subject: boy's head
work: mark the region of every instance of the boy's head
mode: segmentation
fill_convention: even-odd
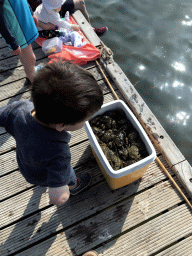
[[[103,93],[92,74],[79,66],[68,61],[64,62],[58,61],[60,62],[54,62],[46,65],[36,73],[32,86],[32,97],[36,113],[36,118],[42,123],[49,126],[60,124],[61,127],[75,125],[87,120],[96,112],[100,109],[103,103]]]
[[[42,2],[45,7],[47,11],[56,10],[62,6],[66,0],[42,0]]]

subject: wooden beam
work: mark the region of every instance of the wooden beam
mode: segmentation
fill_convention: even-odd
[[[75,20],[79,26],[80,26],[81,30],[90,42],[95,46],[96,46],[96,47],[101,45],[100,39],[96,34],[93,29],[93,28],[90,24],[85,18],[83,14],[82,15],[81,11],[78,10],[72,15]]]

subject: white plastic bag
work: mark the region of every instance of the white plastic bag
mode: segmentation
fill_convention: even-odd
[[[48,39],[44,41],[43,40],[42,47],[42,51],[46,54],[57,53],[62,51],[62,48],[63,44],[61,40],[57,37],[53,37],[55,38]]]

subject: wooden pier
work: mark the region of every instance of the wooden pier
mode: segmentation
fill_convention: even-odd
[[[84,172],[89,172],[92,177],[91,185],[83,192],[76,196],[71,196],[67,203],[59,207],[50,205],[47,189],[27,183],[19,171],[16,159],[16,147],[15,140],[4,129],[0,128],[0,251],[0,255],[5,256],[17,255],[22,256],[79,256],[88,251],[93,249],[103,256],[192,256],[192,211],[167,177],[156,161],[151,164],[142,179],[117,190],[111,190],[101,172],[91,151],[90,144],[84,129],[73,132],[70,144],[72,159],[72,165],[78,175]],[[189,164],[137,92],[118,65],[114,62],[110,50],[106,48],[94,33],[82,14],[78,11],[73,15],[91,42],[100,49],[102,49],[102,58],[100,63],[105,73],[118,97],[127,103],[143,126],[154,144],[158,157],[191,203],[192,195],[192,170]],[[17,100],[31,99],[30,93],[31,89],[23,86],[25,79],[25,73],[23,67],[17,57],[10,54],[7,46],[1,36],[0,41],[0,107]],[[105,103],[116,100],[95,61],[83,66],[94,75],[103,90]],[[47,59],[38,45],[34,42],[33,47],[37,60],[37,64],[47,62]]]

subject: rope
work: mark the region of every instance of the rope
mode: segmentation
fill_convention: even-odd
[[[186,202],[187,204],[190,208],[192,211],[192,206],[188,199],[187,198],[181,190],[177,184],[167,170],[163,164],[158,157],[156,157],[156,161],[163,170],[168,177],[174,185],[177,190],[179,193],[183,198]],[[115,92],[113,88],[105,74],[101,66],[97,60],[96,59],[96,63],[102,74],[110,88],[113,94],[117,101],[118,99],[119,101],[119,98]],[[152,138],[154,137],[149,136]]]
[[[98,61],[96,59],[96,63],[104,77],[111,90],[113,94],[117,101],[119,98],[115,92],[113,88],[105,74]]]

